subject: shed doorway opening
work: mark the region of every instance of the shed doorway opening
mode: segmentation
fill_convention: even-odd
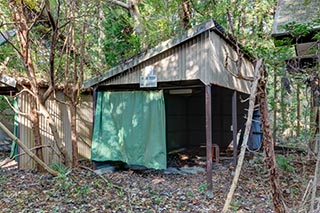
[[[205,113],[204,88],[197,88],[171,89],[165,91],[166,120],[166,133],[167,149],[168,153],[173,152],[176,150],[193,148],[198,147],[205,144]]]

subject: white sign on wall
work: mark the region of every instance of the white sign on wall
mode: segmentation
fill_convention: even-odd
[[[153,66],[147,66],[145,69],[145,74],[144,76],[140,76],[140,87],[157,87],[157,76],[153,74]]]

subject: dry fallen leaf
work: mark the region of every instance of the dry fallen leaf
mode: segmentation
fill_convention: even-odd
[[[156,178],[152,180],[152,182],[153,184],[157,184],[165,181],[165,179],[163,178]]]

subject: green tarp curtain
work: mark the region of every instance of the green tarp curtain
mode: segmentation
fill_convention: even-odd
[[[14,135],[19,138],[19,132],[18,134],[19,126],[19,114],[17,113],[15,113],[14,118]],[[10,157],[10,159],[13,159],[18,153],[18,144],[16,142],[12,142]],[[15,109],[18,109],[18,98],[15,98],[14,102],[13,104]],[[15,160],[18,161],[18,157],[17,156]]]
[[[91,155],[91,160],[100,162],[105,161],[121,161],[131,165],[135,165],[144,166],[148,168],[161,169],[166,169],[166,139],[165,116],[165,107],[163,91],[136,91],[114,92],[108,92],[98,91],[97,95],[92,144]]]

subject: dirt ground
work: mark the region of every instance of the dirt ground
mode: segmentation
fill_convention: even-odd
[[[172,168],[164,171],[127,169],[98,175],[89,169],[81,168],[73,170],[68,170],[62,167],[56,167],[63,173],[56,178],[48,174],[40,174],[34,171],[20,171],[13,165],[5,168],[0,166],[0,208],[0,212],[121,212],[209,212],[220,212],[223,206],[233,178],[234,170],[230,158],[222,158],[222,162],[213,164],[213,197],[208,197],[206,180],[205,163],[195,165],[181,164],[182,168]],[[263,164],[263,153],[257,153],[252,159],[246,158],[243,167],[237,189],[229,212],[251,212],[264,213],[273,212],[272,201],[268,179],[268,172]],[[286,204],[295,212],[299,212],[299,206],[303,205],[302,199],[314,169],[315,161],[308,160],[304,153],[293,152],[277,154],[282,187]],[[0,152],[0,164],[8,157],[8,153]],[[92,169],[91,162],[82,162],[83,165]],[[178,155],[182,158],[187,156]]]

